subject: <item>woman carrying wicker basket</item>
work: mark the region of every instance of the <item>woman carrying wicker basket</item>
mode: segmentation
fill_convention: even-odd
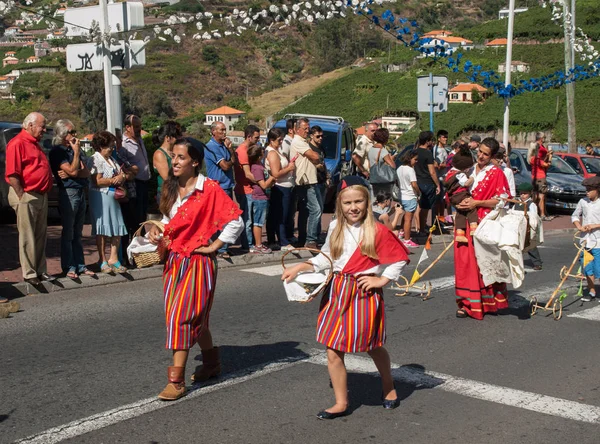
[[[199,173],[203,161],[204,153],[184,139],[178,139],[173,148],[172,170],[162,189],[160,208],[165,226],[164,235],[162,240],[159,228],[155,226],[149,231],[149,238],[152,243],[161,245],[169,251],[163,274],[163,279],[167,335],[166,348],[173,350],[173,365],[168,368],[168,384],[158,397],[163,400],[175,400],[185,395],[185,367],[190,348],[197,342],[202,350],[203,365],[191,377],[195,383],[219,375],[221,370],[219,351],[213,344],[209,324],[209,315],[214,295],[217,273],[216,251],[225,243],[234,243],[244,227],[239,207],[226,195],[217,182],[206,178]]]
[[[330,225],[326,241],[322,248],[322,253],[307,262],[285,269],[281,280],[291,281],[302,271],[321,271],[331,266],[324,253],[332,258],[334,276],[322,299],[317,326],[317,341],[327,346],[328,368],[335,395],[335,405],[316,414],[319,419],[332,419],[349,414],[347,386],[347,374],[344,362],[345,353],[367,352],[375,362],[382,379],[382,404],[387,409],[394,409],[400,404],[392,379],[389,355],[383,346],[386,340],[384,303],[382,288],[390,282],[398,279],[405,265],[409,262],[407,249],[389,229],[375,221],[370,200],[370,194],[367,183],[359,176],[346,176],[339,184],[336,205],[336,219]]]

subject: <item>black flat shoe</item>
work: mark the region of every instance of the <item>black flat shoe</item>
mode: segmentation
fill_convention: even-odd
[[[394,400],[391,400],[383,399],[382,404],[385,410],[386,409],[394,409],[400,406],[400,400],[398,397]]]
[[[43,281],[53,282],[57,280],[57,278],[46,273],[42,273],[39,277],[40,280]]]
[[[41,282],[37,277],[35,278],[28,278],[24,279],[24,281],[34,286],[38,286],[42,283]]]
[[[332,420],[337,418],[340,417],[346,416],[350,414],[349,409],[347,409],[342,412],[336,413],[334,413],[328,412],[324,410],[320,412],[316,415],[318,419],[325,420]]]

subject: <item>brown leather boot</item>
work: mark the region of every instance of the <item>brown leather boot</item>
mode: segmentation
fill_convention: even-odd
[[[171,401],[176,400],[182,397],[186,394],[185,377],[184,375],[185,371],[185,367],[179,367],[170,366],[168,369],[168,380],[169,382],[162,392],[158,396],[159,399],[167,401]]]
[[[193,382],[202,382],[214,377],[220,376],[221,370],[220,353],[218,347],[214,347],[209,350],[203,350],[202,355],[203,365],[197,369],[191,378]]]

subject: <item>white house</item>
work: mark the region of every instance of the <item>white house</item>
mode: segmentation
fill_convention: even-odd
[[[386,116],[382,116],[380,127],[388,129],[389,133],[394,136],[401,135],[407,131],[411,129],[416,125],[417,121],[416,117],[406,117]]]
[[[530,71],[530,66],[528,63],[520,61],[512,61],[511,68],[511,72],[513,72],[526,73]],[[506,63],[501,63],[498,67],[498,72],[501,73],[505,73],[506,71]]]
[[[430,38],[431,40],[421,46],[427,48],[434,48],[437,46],[443,46],[448,54],[451,54],[460,49],[465,51],[474,49],[473,41],[467,39],[462,37],[448,36],[439,35],[437,36],[430,35],[425,38]]]
[[[504,19],[509,17],[510,10],[508,9],[501,9],[499,12],[499,19]],[[528,11],[528,9],[527,7],[523,7],[521,8],[515,8],[514,12],[516,14]]]
[[[233,130],[233,126],[247,113],[227,106],[223,106],[205,113],[205,125],[209,126],[215,122],[220,122],[224,123],[228,131]]]
[[[472,83],[459,83],[454,87],[449,90],[449,103],[473,103],[473,90],[476,90],[480,95],[482,99],[486,99],[489,95],[489,93],[487,89],[480,85]]]
[[[40,58],[35,56],[31,56],[26,59],[26,63],[30,64],[33,63],[38,63],[40,62]]]

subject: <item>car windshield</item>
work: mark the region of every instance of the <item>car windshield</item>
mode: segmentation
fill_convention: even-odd
[[[556,156],[552,158],[552,162],[550,167],[548,170],[549,173],[558,173],[572,175],[577,175],[577,173],[569,164],[559,157]]]
[[[597,174],[595,173],[600,173],[600,158],[592,157],[581,157],[582,161],[588,173]]]

